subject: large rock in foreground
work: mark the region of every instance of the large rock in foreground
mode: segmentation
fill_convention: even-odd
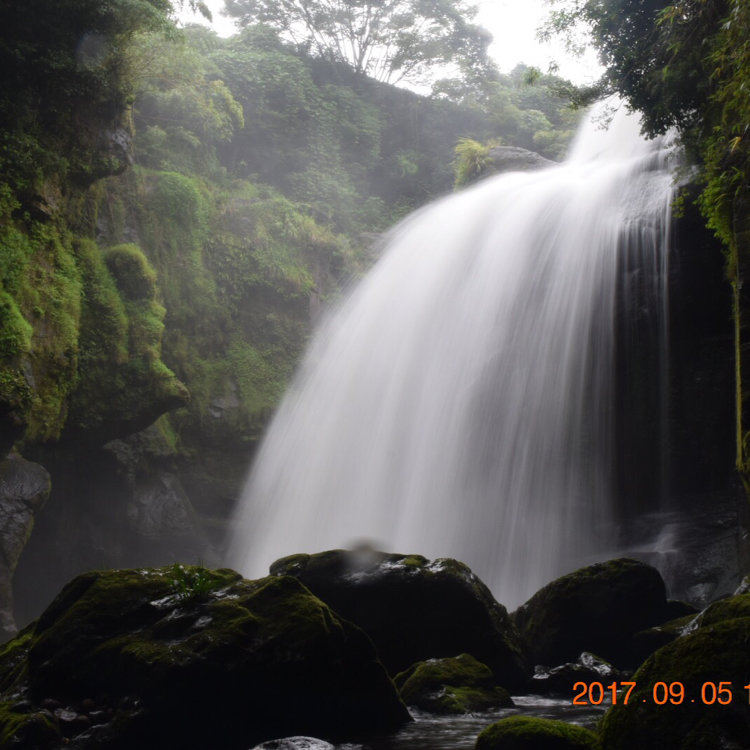
[[[750,618],[742,617],[699,628],[692,634],[683,636],[652,654],[631,678],[636,684],[625,706],[623,694],[619,703],[608,711],[600,725],[602,744],[607,750],[662,750],[671,749],[690,750],[721,748],[734,749],[747,748],[750,735],[750,709],[747,686],[750,681]]]
[[[598,738],[594,733],[582,727],[555,720],[521,716],[513,716],[502,720],[485,729],[478,737],[475,750],[599,750]]]
[[[499,685],[511,690],[524,684],[528,669],[521,654],[517,631],[504,607],[493,598],[489,590],[464,564],[452,559],[429,560],[419,555],[389,554],[372,550],[354,551],[334,550],[312,555],[302,554],[281,559],[271,566],[271,574],[294,576],[342,616],[360,626],[371,636],[385,665],[393,675],[420,661],[468,653],[489,667],[494,673]]]
[[[555,580],[543,588],[513,614],[523,642],[535,664],[552,666],[575,661],[583,651],[591,652],[622,668],[638,666],[631,639],[636,633],[669,619],[665,585],[658,570],[646,564],[625,557],[586,567]]]
[[[232,571],[172,565],[167,568],[86,573],[70,582],[34,624],[0,651],[0,737],[57,731],[78,746],[89,748],[206,748],[246,750],[258,742],[290,735],[311,735],[333,740],[397,728],[410,719],[369,640],[359,628],[342,620],[293,578],[277,576],[249,582]],[[34,746],[42,750],[52,746],[37,739]]]

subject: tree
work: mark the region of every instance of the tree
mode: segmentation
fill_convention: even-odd
[[[541,36],[564,35],[570,48],[578,45],[582,29],[596,49],[605,72],[595,94],[617,92],[626,98],[630,106],[642,113],[645,131],[651,135],[664,132],[670,127],[677,127],[688,141],[694,141],[703,125],[709,101],[715,86],[714,77],[706,66],[714,39],[727,12],[727,0],[603,0],[546,0],[552,10]]]
[[[492,38],[488,31],[470,22],[476,16],[476,7],[463,0],[225,0],[228,15],[235,17],[240,26],[263,24],[278,30],[283,38],[317,55],[333,61],[345,62],[357,72],[388,83],[396,83],[402,80],[425,81],[435,66],[458,65],[462,70],[479,69],[487,65],[487,48]]]
[[[742,0],[548,0],[556,7],[547,30],[568,33],[581,22],[588,30],[606,68],[605,80],[609,88],[622,94],[630,106],[643,114],[644,130],[652,135],[674,127],[699,169],[696,180],[704,186],[698,201],[707,223],[724,244],[726,255],[726,274],[732,285],[735,335],[737,463],[746,489],[750,494],[750,346],[750,201],[750,2]]]

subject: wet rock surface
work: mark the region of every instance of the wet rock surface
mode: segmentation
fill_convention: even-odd
[[[527,688],[534,694],[549,694],[556,693],[572,696],[575,683],[586,683],[599,682],[606,685],[623,679],[623,674],[606,661],[588,652],[583,652],[575,662],[548,668],[540,665],[535,668],[535,673]]]
[[[555,580],[543,588],[512,614],[533,664],[561,664],[574,661],[584,651],[592,652],[620,668],[636,667],[639,661],[631,642],[635,633],[665,621],[669,616],[665,586],[660,574],[654,567],[627,558],[620,558],[586,567]]]
[[[313,737],[299,736],[295,736],[271,740],[256,746],[253,750],[334,750],[335,746],[325,741]]]
[[[516,629],[507,612],[492,596],[489,590],[463,563],[448,558],[431,561],[419,555],[390,554],[372,550],[353,551],[333,550],[313,555],[299,554],[278,560],[271,567],[271,574],[294,576],[342,616],[363,628],[373,640],[384,663],[391,674],[402,671],[419,661],[468,653],[489,667],[500,685],[512,690],[525,684],[528,668],[522,654]]]
[[[0,736],[18,742],[43,750],[57,746],[65,737],[70,748],[221,748],[241,750],[274,738],[303,734],[338,739],[397,728],[410,719],[368,638],[359,628],[341,619],[293,578],[276,576],[249,582],[233,571],[174,565],[166,568],[94,572],[79,576],[66,586],[38,620],[0,649]]]
[[[469,654],[462,654],[454,658],[432,659],[418,663],[394,677],[394,682],[399,690],[402,698],[407,705],[438,714],[454,714],[480,712],[503,707],[510,707],[514,705],[508,692],[497,684],[492,671]]]
[[[508,146],[497,146],[490,149],[488,163],[484,174],[488,175],[511,171],[532,171],[556,166],[557,162],[548,159],[535,152],[520,147]]]

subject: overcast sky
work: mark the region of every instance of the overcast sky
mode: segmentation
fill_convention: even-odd
[[[519,62],[539,67],[544,72],[553,60],[559,64],[559,74],[578,83],[591,82],[597,75],[598,68],[594,54],[590,54],[579,60],[567,56],[561,45],[542,44],[536,40],[536,30],[546,15],[545,0],[474,0],[479,7],[478,22],[493,34],[494,40],[489,52],[498,64],[502,72],[507,73]],[[232,22],[220,14],[224,5],[223,0],[205,0],[214,15],[213,27],[221,36],[228,36],[236,32]],[[207,23],[202,17],[183,13],[179,15],[184,22]]]

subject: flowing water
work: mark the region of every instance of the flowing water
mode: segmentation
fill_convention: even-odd
[[[416,212],[388,233],[379,262],[322,324],[261,446],[244,493],[231,550],[232,564],[248,576],[263,576],[272,560],[287,554],[350,546],[363,541],[393,551],[459,559],[471,566],[504,605],[514,607],[553,578],[604,553],[612,540],[613,364],[617,310],[627,306],[627,284],[618,283],[618,268],[645,269],[657,295],[664,285],[672,181],[666,142],[642,140],[638,121],[620,108],[606,130],[593,115],[584,122],[565,163],[539,172],[498,175]]]

